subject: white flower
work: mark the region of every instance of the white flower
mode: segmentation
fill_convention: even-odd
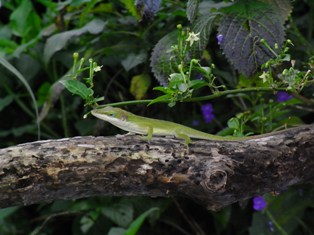
[[[268,79],[269,81],[269,74],[264,71],[263,70],[263,74],[258,77],[261,78],[262,78],[264,84]]]
[[[101,70],[102,66],[97,66],[93,68],[94,72],[99,72]]]
[[[193,43],[200,40],[199,36],[200,32],[196,34],[193,32],[189,32],[189,35],[187,39],[185,40],[189,42],[190,42],[190,48],[193,44]]]

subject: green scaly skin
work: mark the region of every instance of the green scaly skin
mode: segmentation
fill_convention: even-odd
[[[240,141],[253,139],[249,137],[226,137],[218,136],[199,131],[189,127],[179,124],[168,121],[161,120],[143,117],[134,114],[126,111],[122,109],[108,106],[100,109],[95,109],[91,111],[92,115],[98,118],[108,122],[124,130],[129,132],[138,134],[147,135],[149,140],[154,136],[174,136],[178,138],[184,139],[186,144],[188,144],[191,142],[191,138],[208,140],[217,141]]]

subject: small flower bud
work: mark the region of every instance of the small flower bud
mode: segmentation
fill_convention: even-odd
[[[289,45],[290,44],[294,46],[293,42],[289,39],[286,41]]]
[[[74,60],[77,60],[79,57],[79,53],[75,52],[74,54],[73,52],[73,56]]]

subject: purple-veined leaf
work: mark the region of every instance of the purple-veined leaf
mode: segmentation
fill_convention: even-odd
[[[188,0],[187,4],[187,8],[186,11],[187,17],[190,22],[193,22],[194,21],[196,17],[198,12],[199,0]]]
[[[232,6],[225,9],[225,14],[222,19],[217,34],[222,35],[221,46],[222,49],[227,58],[239,72],[249,77],[256,72],[259,66],[274,56],[260,41],[261,39],[265,39],[269,46],[274,49],[276,42],[280,48],[282,46],[284,39],[284,29],[282,21],[276,12],[272,9],[271,5],[256,1],[248,1],[242,0]]]

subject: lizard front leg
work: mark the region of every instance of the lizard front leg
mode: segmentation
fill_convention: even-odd
[[[191,142],[191,138],[187,135],[183,133],[179,133],[181,132],[177,133],[176,132],[176,137],[184,140],[186,145],[189,145]]]

